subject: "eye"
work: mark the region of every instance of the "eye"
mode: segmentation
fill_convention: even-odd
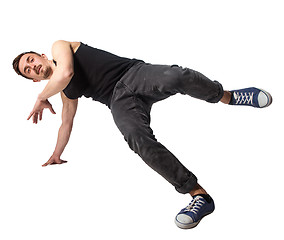
[[[30,62],[32,62],[30,63],[34,62],[34,58],[31,58]]]
[[[28,75],[29,74],[30,74],[31,71],[29,67],[27,70]]]

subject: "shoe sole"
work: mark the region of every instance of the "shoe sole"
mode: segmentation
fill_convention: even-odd
[[[175,223],[179,228],[184,229],[191,229],[197,226],[203,218],[212,213],[213,212],[208,212],[210,213],[205,214],[200,220],[194,223],[189,224],[185,224],[181,223],[177,220],[177,216],[175,219]]]
[[[262,108],[269,107],[267,106],[271,105],[273,100],[271,94],[268,92],[262,89],[258,89],[260,90],[267,96],[268,100],[268,103],[264,106],[260,108]]]

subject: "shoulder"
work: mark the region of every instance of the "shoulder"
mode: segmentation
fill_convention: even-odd
[[[72,50],[72,51],[74,54],[79,47],[81,43],[79,42],[71,42],[63,40],[58,40],[54,42],[52,46],[52,53],[55,53],[59,51],[59,52],[63,50],[64,49],[68,48]]]

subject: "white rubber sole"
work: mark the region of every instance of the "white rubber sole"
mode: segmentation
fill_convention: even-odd
[[[264,92],[263,93],[267,98],[267,102],[265,104],[261,105],[260,102],[261,102],[260,99],[258,99],[260,107],[260,108],[264,108],[267,107],[272,104],[273,99],[272,98],[271,94],[268,92],[262,89],[258,89],[262,91],[260,92]]]
[[[201,219],[197,222],[189,224],[185,224],[181,223],[176,219],[175,218],[175,223],[179,228],[184,229],[191,229],[197,226],[201,220]]]
[[[202,217],[199,221],[192,223],[188,224],[184,224],[178,221],[176,216],[175,220],[175,224],[178,225],[176,226],[182,229],[191,229],[197,226],[204,217],[212,213],[213,212],[211,212],[207,214]]]

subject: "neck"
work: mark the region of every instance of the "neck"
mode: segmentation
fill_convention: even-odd
[[[55,70],[57,66],[56,65],[55,63],[57,63],[53,60],[48,60],[49,64],[53,71],[54,70]]]
[[[54,61],[52,60],[48,60],[49,66],[50,66],[52,71],[49,77],[49,79],[50,79],[53,73],[56,69],[56,65]]]

